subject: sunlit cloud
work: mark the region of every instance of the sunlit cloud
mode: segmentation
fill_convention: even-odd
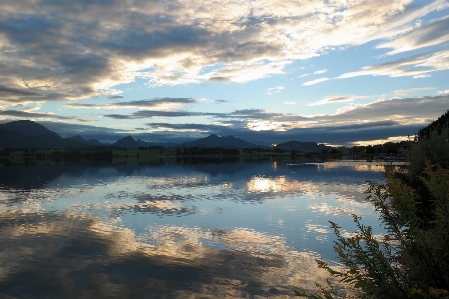
[[[46,120],[51,119],[66,120],[84,122],[95,122],[92,120],[81,118],[74,116],[67,116],[57,115],[52,113],[48,113],[40,112],[42,113],[33,112],[31,112],[36,110],[33,108],[29,108],[31,109],[26,109],[22,111],[18,110],[4,110],[0,109],[0,116],[7,116],[20,119],[37,119]]]
[[[435,88],[431,87],[421,87],[423,88],[418,88],[402,89],[398,89],[394,91],[394,95],[397,96],[405,96],[416,92],[423,91],[433,90]]]
[[[399,45],[406,47],[420,47],[437,44],[446,37],[444,19],[427,24],[413,30],[417,19],[447,6],[446,1],[434,1],[408,13],[405,8],[412,0],[383,1],[372,6],[366,1],[335,1],[325,2],[308,0],[306,4],[291,0],[281,3],[269,0],[247,1],[231,1],[224,4],[211,1],[178,0],[167,3],[146,3],[136,0],[88,3],[80,1],[60,2],[37,0],[34,6],[27,6],[13,0],[6,0],[2,2],[0,42],[3,46],[0,56],[1,81],[4,88],[0,90],[2,102],[17,103],[68,101],[99,97],[120,99],[124,95],[115,89],[117,85],[134,82],[138,78],[146,79],[149,86],[188,84],[198,84],[210,81],[242,83],[284,73],[285,67],[295,61],[324,55],[328,52],[381,39],[391,39],[378,47],[391,47],[395,51],[404,51]],[[305,82],[305,86],[324,81],[314,81]],[[320,75],[325,69],[314,72]],[[431,36],[442,33],[438,38]]]
[[[446,90],[440,91],[437,92],[438,95],[448,95],[449,93],[449,89]]]
[[[64,105],[67,107],[77,109],[114,109],[127,108],[150,109],[160,109],[164,110],[173,109],[183,105],[191,104],[199,102],[195,99],[187,98],[157,98],[150,100],[144,100],[134,101],[120,102],[104,104],[91,104],[71,103]]]
[[[319,78],[321,79],[317,79],[305,82],[306,83],[303,83],[304,86],[308,86],[316,84],[330,80],[329,78]]]
[[[352,102],[357,99],[366,98],[368,97],[366,96],[355,96],[350,95],[346,96],[335,96],[327,97],[319,101],[308,104],[306,105],[309,106],[315,106],[329,104],[333,103]]]
[[[415,79],[419,79],[431,77],[431,75],[427,74],[419,74],[421,75],[416,75],[411,78]]]
[[[419,25],[415,28],[407,33],[397,38],[379,45],[375,48],[389,48],[394,49],[386,54],[391,55],[407,51],[415,50],[440,44],[447,42],[449,39],[449,32],[447,29],[449,26],[449,18],[446,17],[441,19],[433,21],[423,26]],[[449,5],[446,1],[447,8]],[[445,1],[440,1],[441,4]]]
[[[398,143],[396,142],[406,141],[410,140],[411,137],[413,141],[413,136],[407,135],[408,136],[392,136],[387,138],[381,139],[368,140],[358,141],[354,141],[353,144],[356,145],[366,146],[371,145],[383,144],[387,142],[391,142]]]
[[[408,76],[418,76],[425,75],[432,72],[444,70],[449,70],[449,50],[444,50],[444,51],[421,54],[416,55],[373,66],[368,66],[364,67],[359,71],[342,74],[337,78],[349,78],[366,75],[379,76],[399,77]]]
[[[433,97],[405,98],[404,99],[396,98],[388,100],[381,100],[366,104],[352,106],[350,109],[344,110],[337,114],[331,115],[324,115],[315,117],[321,124],[329,122],[335,124],[342,123],[346,124],[353,123],[364,123],[368,118],[370,123],[387,119],[392,120],[406,124],[424,124],[433,118],[435,119],[439,117],[443,111],[447,110],[449,103],[449,96],[435,96]]]

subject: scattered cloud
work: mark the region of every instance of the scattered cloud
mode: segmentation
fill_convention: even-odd
[[[332,124],[336,125],[340,124],[361,123],[368,123],[385,120],[385,119],[394,120],[403,125],[419,124],[423,126],[436,119],[444,113],[449,105],[449,96],[431,96],[411,98],[394,98],[390,100],[381,100],[367,104],[361,105],[354,105],[351,109],[343,110],[339,113],[331,115],[326,115],[316,116],[315,120],[322,124]],[[369,122],[365,121],[369,119]]]
[[[349,78],[366,75],[395,77],[410,76],[419,76],[426,75],[427,73],[449,69],[449,50],[442,51],[422,54],[419,54],[404,58],[373,66],[368,66],[364,67],[359,71],[342,74],[337,78]]]
[[[287,105],[295,105],[296,103],[297,102],[289,101],[285,101],[284,104]]]
[[[441,91],[439,91],[436,93],[439,95],[449,95],[449,89]]]
[[[369,98],[366,96],[359,96],[350,95],[346,96],[334,96],[323,98],[322,100],[308,104],[306,105],[309,106],[315,106],[329,104],[334,103],[351,102],[357,99],[365,98]]]
[[[443,19],[424,25],[411,31],[417,18],[448,6],[445,1],[434,1],[408,13],[405,8],[412,0],[381,1],[372,6],[363,1],[307,1],[307,5],[293,0],[282,1],[282,5],[276,1],[231,1],[225,5],[211,0],[196,2],[192,0],[176,0],[169,2],[145,3],[139,0],[107,1],[62,1],[38,0],[27,6],[14,0],[3,0],[0,15],[0,42],[2,49],[0,56],[1,82],[0,101],[9,105],[36,102],[69,101],[105,96],[114,99],[120,99],[123,94],[114,92],[114,85],[133,82],[139,77],[148,80],[150,86],[200,83],[208,81],[233,82],[245,82],[284,73],[284,68],[295,61],[324,55],[329,51],[381,39],[391,39],[378,47],[392,48],[394,52],[437,44],[447,37],[447,20]]]
[[[418,79],[431,77],[431,75],[427,74],[419,74],[421,75],[417,75],[413,76],[413,79]]]
[[[91,120],[89,120],[81,118],[74,116],[66,116],[56,115],[52,113],[42,113],[30,112],[34,110],[32,109],[27,110],[23,111],[17,110],[0,110],[0,116],[5,116],[22,119],[49,119],[68,120],[72,120],[82,122],[94,122]]]
[[[216,115],[213,113],[191,112],[181,111],[170,111],[150,110],[140,110],[127,115],[121,114],[106,114],[102,116],[117,119],[140,119],[158,117],[170,118],[177,117],[184,117],[201,116],[205,116]]]
[[[312,85],[326,81],[331,80],[328,78],[324,78],[326,77],[314,80],[308,81],[302,84],[305,86],[309,86]]]
[[[392,136],[403,136],[412,135],[446,111],[449,106],[449,91],[443,91],[440,96],[416,98],[396,98],[389,100],[378,101],[362,105],[354,105],[349,109],[342,109],[336,114],[319,115],[307,117],[282,113],[274,113],[259,109],[238,110],[231,113],[219,113],[207,116],[211,118],[207,123],[196,123],[188,122],[184,123],[162,122],[147,123],[147,128],[143,133],[140,126],[138,130],[126,130],[80,124],[70,124],[61,122],[39,121],[43,125],[64,137],[80,135],[87,139],[94,138],[104,142],[114,142],[121,136],[132,134],[133,137],[148,141],[181,143],[190,140],[204,137],[212,133],[224,136],[231,135],[256,144],[267,145],[284,142],[291,140],[322,142],[333,144],[348,145],[375,140],[387,140]],[[44,114],[36,114],[34,118],[41,117],[49,119],[67,120]],[[0,115],[9,115],[3,111],[0,111]],[[121,119],[128,119],[128,115],[123,115]],[[141,113],[153,113],[142,110]],[[170,117],[173,115],[167,114],[163,117]],[[162,113],[171,113],[164,110]],[[186,111],[184,116],[189,116]]]
[[[280,86],[272,88],[267,88],[265,94],[269,95],[273,95],[279,93],[284,90],[284,88],[281,84]]]
[[[315,71],[314,74],[322,74],[327,72],[329,70],[327,69],[320,69],[322,70]]]
[[[151,100],[141,100],[135,101],[119,102],[107,104],[91,104],[71,103],[64,105],[67,107],[77,109],[117,109],[122,108],[155,109],[172,109],[184,105],[196,103],[199,101],[191,98],[156,98]]]
[[[386,54],[388,55],[392,55],[408,51],[415,50],[440,44],[445,43],[449,40],[449,31],[446,29],[449,28],[449,18],[447,17],[433,21],[423,26],[419,25],[405,34],[397,38],[379,45],[375,48],[388,48],[394,49]],[[446,7],[449,7],[449,3],[446,2]]]
[[[400,89],[394,90],[394,95],[397,96],[405,96],[410,94],[413,93],[421,91],[427,91],[435,89],[432,87],[423,87],[421,88],[416,88],[404,89]]]

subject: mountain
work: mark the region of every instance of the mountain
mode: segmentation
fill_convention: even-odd
[[[279,148],[287,150],[309,151],[319,151],[327,149],[331,149],[332,147],[324,145],[325,144],[318,144],[315,142],[310,142],[292,141],[288,141],[288,142],[277,144],[276,148]]]
[[[36,136],[44,134],[47,134],[52,135],[56,137],[61,138],[61,136],[54,132],[49,130],[42,125],[38,123],[28,120],[18,120],[20,121],[15,121],[3,124],[0,124],[0,129],[14,131],[26,136]]]
[[[70,147],[74,148],[85,147],[86,145],[78,141],[64,139],[56,133],[35,122],[26,120],[26,121],[20,120],[22,121],[15,121],[0,125],[0,148],[66,148]]]
[[[129,135],[128,136],[120,139],[111,145],[123,148],[136,148],[140,146],[138,142],[135,140]]]
[[[239,138],[231,136],[226,136],[220,137],[214,134],[212,134],[207,137],[199,139],[195,141],[183,143],[182,145],[189,147],[212,147],[233,148],[249,148],[266,147],[247,142]]]
[[[154,146],[171,147],[177,146],[177,144],[168,142],[161,143],[155,142],[150,142],[144,141],[140,139],[137,139],[136,141],[139,145],[140,146],[149,147]]]
[[[72,140],[73,140],[85,143],[86,145],[95,146],[103,146],[105,145],[96,139],[91,139],[87,140],[80,136],[81,135],[77,135],[72,137],[68,137],[65,139]]]

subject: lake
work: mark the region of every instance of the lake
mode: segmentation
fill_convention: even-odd
[[[320,258],[337,265],[332,245],[335,239],[329,227],[329,220],[338,223],[347,235],[355,229],[351,214],[362,216],[362,223],[372,225],[376,235],[383,232],[372,205],[364,200],[368,180],[383,182],[384,167],[379,163],[350,161],[319,163],[313,160],[272,159],[265,161],[209,163],[184,163],[168,162],[157,165],[122,164],[118,165],[55,164],[43,165],[0,165],[0,298],[289,298],[293,296],[291,289],[315,290],[315,281],[323,281],[328,275],[316,267],[315,259]]]

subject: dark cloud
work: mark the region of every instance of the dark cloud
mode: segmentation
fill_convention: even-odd
[[[397,121],[403,124],[414,123],[423,118],[435,119],[442,115],[447,109],[449,106],[449,95],[445,95],[441,96],[429,96],[417,98],[394,99],[377,101],[366,105],[358,105],[340,113],[335,115],[328,115],[318,116],[313,119],[321,123],[344,122],[358,122],[362,123],[369,119],[371,123],[387,119]]]
[[[231,81],[231,78],[227,77],[210,77],[209,80],[211,81],[226,82],[227,82]]]
[[[137,119],[157,117],[181,117],[204,116],[210,116],[219,119],[223,122],[234,123],[236,122],[228,119],[239,119],[238,123],[244,120],[249,120],[253,119],[257,120],[296,121],[303,121],[310,120],[310,118],[305,117],[292,114],[278,113],[271,113],[261,109],[247,109],[245,110],[239,110],[229,113],[198,112],[176,111],[145,110],[136,111],[128,115],[116,114],[107,114],[102,116],[106,117],[120,119]],[[70,104],[71,107],[79,107],[84,106],[84,108],[88,108],[105,107],[105,105],[77,104]],[[132,106],[126,104],[133,102],[123,103],[123,106]],[[114,107],[114,104],[110,105]]]
[[[396,77],[409,76],[419,77],[420,76],[424,76],[428,73],[438,71],[447,70],[449,66],[442,61],[446,61],[449,57],[449,50],[445,50],[441,51],[433,51],[425,53],[422,53],[391,61],[382,64],[371,66],[365,66],[359,71],[352,72],[343,74],[336,78],[348,78],[367,75]]]
[[[46,113],[28,112],[24,111],[12,110],[0,110],[0,114],[1,116],[5,116],[21,118],[29,119],[30,118],[50,118],[62,120],[74,120],[84,122],[91,122],[91,121],[73,116],[63,116]]]
[[[210,39],[211,33],[205,29],[192,26],[176,24],[177,26],[170,25],[166,23],[163,29],[153,27],[148,31],[137,28],[140,31],[136,31],[131,28],[127,30],[120,29],[110,32],[110,39],[103,41],[101,46],[125,56],[128,56],[132,59],[136,59],[136,57],[147,58],[160,58],[181,51],[190,51],[202,45],[199,41]]]
[[[324,12],[321,5],[305,6],[293,0],[283,5],[242,2],[234,2],[223,5],[217,2],[124,0],[120,1],[69,1],[37,0],[29,4],[14,0],[3,0],[0,15],[0,33],[2,40],[0,83],[12,89],[23,89],[27,86],[41,96],[40,101],[65,101],[100,96],[101,91],[121,83],[128,83],[140,76],[159,84],[173,84],[208,80],[242,82],[281,73],[285,66],[295,60],[313,57],[332,46],[363,44],[373,39],[376,32],[383,31],[382,39],[398,35],[398,28],[407,27],[400,23],[384,26],[390,18],[406,7],[385,1],[374,9],[370,5],[362,6],[350,3],[324,3],[329,8]],[[432,40],[437,32],[443,33],[444,21],[437,21],[435,30],[423,31],[422,43]],[[23,94],[19,97],[5,97],[3,101],[17,104],[32,101],[34,94]],[[356,9],[358,14],[349,13],[344,21],[336,23],[334,13]],[[306,36],[296,33],[297,28],[302,28],[306,22],[313,33]],[[376,26],[359,24],[359,18],[368,19],[377,17]],[[341,32],[345,32],[345,42],[334,40]],[[438,9],[442,5],[433,5],[423,15]],[[325,18],[315,18],[318,13]],[[210,67],[215,69],[207,72]]]
[[[196,103],[197,101],[196,99],[188,98],[157,98],[149,100],[139,100],[135,101],[119,102],[107,104],[91,104],[71,103],[66,105],[67,107],[76,108],[101,109],[121,108],[119,107],[127,108],[155,108],[170,105],[182,105]]]
[[[239,129],[236,130],[227,126],[219,125],[203,124],[199,124],[189,123],[183,124],[161,123],[146,123],[147,126],[152,129],[168,129],[176,131],[177,130],[190,130],[205,131],[221,135],[230,135],[231,132],[238,133]]]
[[[0,96],[3,95],[5,96],[3,97],[8,97],[8,95],[31,96],[39,96],[40,94],[36,92],[27,89],[17,88],[11,88],[6,86],[0,85]]]
[[[42,122],[45,126],[64,137],[80,135],[87,139],[93,138],[106,142],[114,142],[118,139],[128,134],[146,141],[167,142],[179,143],[205,137],[212,133],[225,136],[230,135],[241,138],[249,142],[265,145],[293,140],[345,144],[358,141],[368,141],[374,139],[386,139],[392,136],[403,136],[412,135],[427,124],[441,116],[449,108],[449,95],[430,97],[384,100],[364,105],[353,105],[347,110],[334,115],[321,115],[309,118],[295,115],[276,113],[268,113],[261,109],[249,109],[239,110],[229,113],[211,113],[176,111],[158,111],[140,110],[129,115],[113,114],[105,116],[117,119],[129,119],[159,117],[165,118],[198,116],[209,117],[211,122],[218,121],[210,124],[186,122],[187,123],[161,122],[147,123],[147,132],[143,133],[141,128],[132,131],[84,125],[77,125],[64,123]],[[260,120],[268,122],[280,122],[279,128],[284,131],[253,131],[247,128],[248,121]],[[0,111],[0,115],[19,117],[51,117],[59,119],[65,118],[41,113],[30,113],[19,111],[9,111]],[[320,124],[311,127],[311,123]]]
[[[391,41],[380,44],[375,48],[391,48],[395,49],[388,53],[390,54],[394,54],[406,51],[414,50],[435,45],[441,44],[447,42],[449,37],[449,33],[447,29],[449,26],[449,18],[446,17],[429,23],[418,27],[401,36],[398,38]]]

